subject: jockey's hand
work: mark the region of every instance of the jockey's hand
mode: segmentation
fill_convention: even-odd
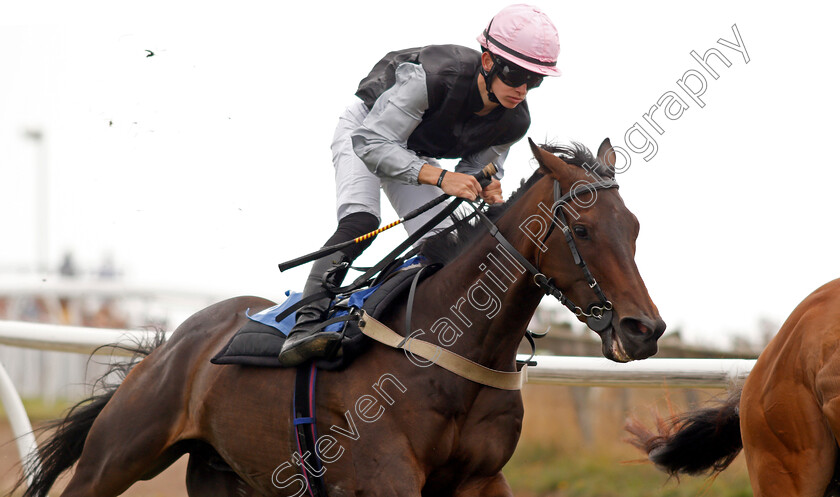
[[[481,198],[490,205],[505,202],[502,196],[502,192],[501,183],[496,179],[492,177],[491,183],[484,188],[480,194]]]
[[[480,196],[482,189],[480,184],[476,178],[471,175],[449,171],[444,177],[441,186],[442,190],[447,194],[471,200],[475,200]]]
[[[443,178],[440,188],[447,194],[471,200],[476,200],[482,191],[482,187],[476,178],[470,175],[451,171],[447,171]],[[418,178],[418,182],[422,184],[436,184],[443,170],[425,163],[421,169]]]

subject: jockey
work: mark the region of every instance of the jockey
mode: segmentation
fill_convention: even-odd
[[[523,137],[531,123],[526,98],[528,90],[538,87],[545,76],[560,76],[556,64],[559,52],[558,32],[546,14],[531,5],[517,4],[502,9],[477,38],[482,52],[455,45],[437,45],[391,52],[384,57],[361,82],[355,95],[361,99],[348,107],[340,117],[332,143],[336,182],[338,227],[324,246],[339,244],[375,230],[380,224],[379,189],[383,190],[400,217],[444,193],[472,200],[480,197],[490,204],[504,202],[498,177],[483,189],[473,175],[492,162],[500,172],[511,145]],[[324,297],[298,309],[296,323],[287,338],[279,357],[282,366],[292,366],[332,353],[341,338],[340,333],[317,331],[316,325],[322,321],[332,299]],[[324,276],[330,268],[329,283],[339,287],[349,264],[371,243],[372,238],[315,261],[303,290],[303,298],[324,291]],[[410,235],[445,207],[441,205],[404,224]],[[453,173],[441,168],[436,158],[461,158]],[[335,263],[349,263],[335,269]]]

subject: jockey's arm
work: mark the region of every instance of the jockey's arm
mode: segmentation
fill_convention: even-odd
[[[426,84],[425,72],[420,65],[409,63],[404,63],[397,67],[395,74],[396,82],[378,98],[363,122],[351,135],[354,151],[372,173],[381,178],[388,178],[408,184],[419,184],[418,176],[426,161],[407,148],[408,139],[420,123],[429,105]]]
[[[428,105],[428,98],[424,71],[422,66],[405,62],[396,69],[396,83],[379,97],[363,123],[351,136],[354,151],[372,172],[380,177],[390,178],[409,184],[437,184],[444,170],[427,163],[415,153],[407,148],[408,138],[420,123]],[[470,171],[458,172],[447,172],[439,186],[448,194],[473,200],[480,196],[490,203],[502,202],[500,183],[496,179],[483,189]],[[490,154],[497,158],[500,154],[492,147]],[[474,172],[481,171],[479,166]]]

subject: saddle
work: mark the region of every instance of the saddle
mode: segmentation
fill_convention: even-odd
[[[351,315],[364,311],[375,318],[380,317],[392,302],[406,294],[416,276],[422,270],[421,279],[431,275],[439,266],[426,264],[423,258],[415,256],[380,278],[369,287],[344,295],[339,295],[333,303],[324,327],[324,331],[341,332],[343,337],[339,353],[333,357],[320,359],[314,362],[319,369],[332,370],[343,370],[357,357],[366,351],[372,340],[363,334]],[[246,310],[247,322],[210,361],[214,364],[234,364],[261,367],[282,367],[277,359],[287,335],[295,324],[296,315],[293,311],[277,323],[276,318],[300,301],[301,294],[296,292],[285,292],[288,298],[282,303],[252,314],[250,309]]]

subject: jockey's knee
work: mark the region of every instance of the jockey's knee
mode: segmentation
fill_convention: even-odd
[[[357,231],[356,237],[357,236],[368,233],[378,228],[380,222],[377,216],[367,212],[356,212],[347,215],[340,220],[338,224],[340,229],[345,228],[351,230]]]
[[[344,216],[339,222],[336,232],[327,244],[328,245],[335,244],[350,240],[374,231],[379,227],[379,219],[373,214],[366,212],[356,212]],[[355,244],[342,251],[352,259],[354,259],[360,254],[370,245],[375,237],[373,237]]]

